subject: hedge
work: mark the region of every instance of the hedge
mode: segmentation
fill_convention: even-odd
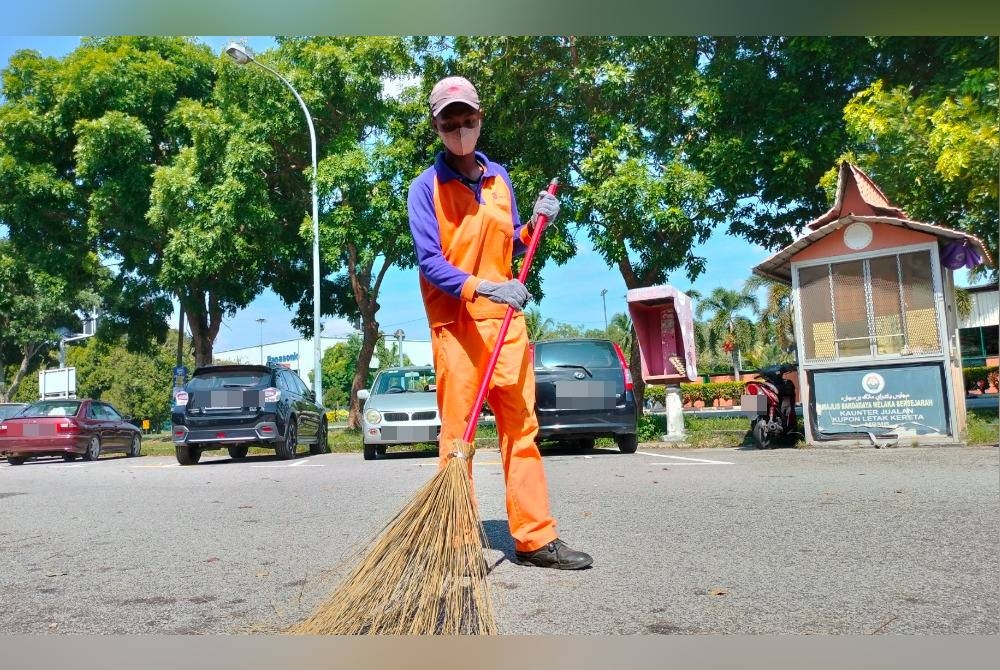
[[[729,399],[738,402],[745,389],[745,381],[727,381],[725,382],[695,383],[684,383],[680,384],[681,399],[684,404],[692,404],[698,400],[703,401],[706,407],[713,406],[716,400]],[[645,389],[645,398],[665,404],[665,385],[647,385]]]
[[[980,381],[984,382],[987,386],[998,387],[998,371],[1000,371],[1000,366],[973,366],[963,368],[963,375],[965,382],[965,388],[968,390],[976,389]]]

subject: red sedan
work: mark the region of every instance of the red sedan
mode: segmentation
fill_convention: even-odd
[[[50,455],[61,455],[65,461],[75,460],[78,455],[87,460],[97,460],[103,452],[112,451],[124,452],[129,456],[139,456],[141,448],[141,432],[108,403],[89,399],[54,399],[40,401],[28,406],[16,416],[0,421],[0,454],[5,454],[10,465],[20,465],[33,456]]]

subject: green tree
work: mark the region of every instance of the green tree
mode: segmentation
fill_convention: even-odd
[[[712,350],[720,343],[729,355],[735,379],[740,381],[740,352],[749,350],[757,339],[757,326],[747,317],[739,312],[744,311],[755,311],[757,307],[756,298],[746,290],[738,291],[717,287],[710,294],[699,301],[695,313],[699,319],[707,312],[710,316],[709,321],[708,344]]]
[[[358,357],[361,347],[361,337],[354,334],[349,337],[347,342],[338,343],[324,351],[322,366],[324,397],[324,406],[337,409],[346,406],[350,403],[351,386],[355,375]]]
[[[367,386],[369,366],[378,346],[380,327],[375,317],[379,307],[377,299],[387,272],[393,267],[411,267],[415,260],[408,225],[406,198],[408,182],[430,162],[427,147],[417,127],[427,128],[422,107],[406,91],[395,97],[383,94],[384,82],[411,76],[417,67],[410,46],[421,41],[397,37],[346,37],[278,38],[279,48],[268,54],[290,78],[316,117],[317,135],[321,146],[318,177],[321,200],[320,242],[324,276],[331,275],[324,293],[324,311],[360,321],[361,345],[350,392],[350,426],[358,426],[360,405],[356,400],[357,391]],[[290,272],[272,282],[277,293],[289,304],[301,307],[296,322],[301,326],[311,322],[312,298],[304,275]],[[308,222],[302,222],[302,237],[309,240]]]
[[[628,314],[624,313],[616,313],[609,322],[608,329],[608,337],[613,341],[617,343],[622,350],[627,360],[630,360],[634,349],[636,349],[636,337],[632,321]]]
[[[59,344],[58,328],[64,328],[74,332],[79,331],[80,321],[75,311],[79,309],[93,309],[97,297],[88,289],[79,287],[34,265],[10,241],[0,239],[0,365],[5,373],[2,377],[7,379],[6,370],[12,366],[13,374],[8,382],[0,383],[0,402],[5,402],[16,395],[20,385],[28,373],[35,370],[43,355]]]
[[[910,86],[889,87],[880,79],[853,97],[844,109],[843,115],[853,147],[841,157],[855,162],[871,176],[892,201],[904,209],[911,218],[962,230],[982,238],[995,261],[998,251],[997,206],[998,191],[997,166],[1000,162],[1000,130],[998,126],[998,69],[994,58],[993,66],[968,69],[961,79],[917,89]],[[836,168],[832,168],[821,181],[829,193],[836,189]]]
[[[538,307],[528,307],[523,311],[524,315],[529,341],[533,342],[552,338],[552,332],[555,326],[553,319],[544,317]]]
[[[170,398],[173,376],[172,372],[176,362],[176,331],[170,330],[164,343],[153,342],[141,351],[131,351],[123,337],[113,340],[91,338],[79,345],[71,347],[67,354],[67,364],[76,367],[77,395],[108,401],[124,414],[132,417],[137,424],[143,419],[149,419],[153,427],[161,425],[170,418]],[[182,363],[191,370],[194,366],[191,342],[187,341],[183,355]]]
[[[712,180],[714,204],[711,218],[727,224],[730,232],[771,249],[792,242],[793,234],[828,208],[829,201],[819,183],[836,158],[857,143],[844,124],[843,110],[853,97],[881,79],[887,91],[899,86],[908,87],[916,97],[938,87],[953,88],[966,78],[967,71],[996,68],[997,37],[728,37],[704,39],[703,87],[693,111],[698,132],[693,135],[690,154],[693,165]],[[922,162],[923,156],[882,148],[881,159],[887,163]]]
[[[791,286],[787,284],[757,275],[752,275],[745,283],[743,291],[757,296],[760,290],[764,290],[764,301],[756,306],[755,313],[760,319],[760,325],[766,334],[758,339],[775,345],[779,351],[786,352],[780,359],[771,362],[784,362],[791,357],[787,354],[795,345],[794,321]]]

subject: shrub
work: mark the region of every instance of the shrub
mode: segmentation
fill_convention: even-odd
[[[978,389],[980,381],[986,386],[992,386],[996,387],[996,382],[998,374],[998,366],[972,366],[963,368],[963,374],[966,390]]]
[[[661,436],[666,433],[666,418],[664,414],[643,414],[639,419],[637,426],[637,434],[639,442],[659,441]]]

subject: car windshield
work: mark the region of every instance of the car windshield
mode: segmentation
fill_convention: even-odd
[[[540,342],[535,345],[536,351],[536,363],[542,367],[582,366],[588,369],[615,367],[619,365],[616,354],[610,342],[600,341],[569,341],[567,342]]]
[[[391,393],[436,391],[436,377],[433,369],[407,370],[399,369],[393,370],[383,370],[377,377],[373,386],[372,395]]]
[[[187,385],[187,391],[205,391],[228,388],[262,388],[270,383],[270,373],[260,372],[236,370],[232,371],[226,371],[208,372],[194,377]]]
[[[80,401],[62,400],[51,400],[49,401],[40,401],[30,405],[24,409],[20,416],[25,417],[40,417],[75,416],[80,406]]]

